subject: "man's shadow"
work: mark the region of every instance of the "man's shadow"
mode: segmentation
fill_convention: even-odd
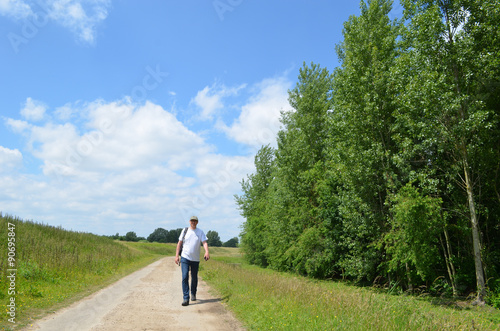
[[[197,299],[197,301],[195,302],[191,302],[194,304],[199,304],[212,303],[221,302],[226,299],[228,298],[226,297],[227,298],[222,298],[204,299]]]

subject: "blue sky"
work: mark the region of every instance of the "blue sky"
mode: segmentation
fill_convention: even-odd
[[[189,215],[199,215],[201,229],[217,231],[223,241],[239,235],[243,221],[234,202],[234,194],[240,194],[240,181],[254,170],[253,159],[261,145],[274,144],[281,110],[290,110],[286,92],[295,85],[299,69],[303,63],[318,63],[332,71],[338,63],[333,46],[342,40],[342,26],[349,16],[359,14],[359,1],[313,1],[209,0],[205,1],[27,0],[0,0],[0,212],[73,230],[104,234],[124,233],[131,231],[146,237],[158,227],[172,229],[187,226]]]

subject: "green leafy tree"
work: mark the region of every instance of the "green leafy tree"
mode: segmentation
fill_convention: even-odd
[[[391,208],[392,218],[390,219],[392,231],[386,233],[383,239],[386,244],[386,250],[390,258],[388,264],[391,271],[405,270],[408,278],[409,289],[413,291],[413,285],[412,274],[410,270],[410,266],[415,268],[418,275],[425,281],[431,281],[436,278],[434,270],[434,266],[440,263],[439,240],[439,236],[444,226],[444,218],[441,211],[441,199],[423,195],[419,189],[409,183],[392,198]]]
[[[167,232],[166,238],[166,242],[169,243],[177,243],[181,234],[184,229],[185,228],[176,228],[178,229],[174,229]]]
[[[229,240],[225,242],[224,242],[222,246],[225,247],[238,247],[238,245],[239,241],[237,237],[234,237]]]
[[[396,168],[392,160],[397,151],[392,136],[392,128],[394,121],[392,114],[395,108],[394,97],[390,87],[391,81],[390,68],[394,65],[397,55],[397,39],[399,35],[399,22],[389,20],[388,15],[392,8],[392,1],[385,0],[361,1],[361,16],[352,16],[344,24],[344,40],[335,48],[341,64],[334,72],[333,91],[333,112],[330,120],[331,128],[328,152],[331,164],[328,173],[329,177],[337,178],[339,211],[342,219],[341,241],[346,250],[340,264],[346,275],[362,279],[373,279],[382,255],[372,243],[378,240],[387,228],[387,220],[390,216],[386,198],[398,185]]]
[[[217,247],[221,247],[222,245],[218,232],[210,230],[211,231],[208,231],[206,235],[207,237],[207,242],[209,246]]]
[[[274,164],[274,149],[268,145],[262,147],[257,153],[254,161],[256,169],[255,174],[250,174],[246,180],[242,180],[241,184],[243,193],[242,196],[235,196],[236,202],[242,216],[246,219],[242,227],[241,237],[242,239],[241,245],[247,260],[251,263],[266,267],[269,263],[268,253],[269,253],[268,241],[270,237],[269,226],[269,211],[270,206],[268,198],[269,194],[269,188],[273,180]]]
[[[124,238],[125,241],[130,241],[134,242],[139,241],[139,238],[137,236],[135,232],[131,231],[129,232],[127,232]]]
[[[330,113],[332,104],[332,77],[326,68],[322,68],[317,64],[312,63],[308,65],[304,64],[299,71],[298,81],[295,87],[289,91],[289,102],[294,110],[282,113],[283,128],[278,134],[278,148],[276,152],[276,168],[274,181],[272,186],[270,225],[272,238],[269,242],[273,253],[270,258],[273,267],[284,270],[292,270],[306,274],[314,270],[310,275],[323,276],[316,268],[306,268],[299,256],[304,256],[309,254],[309,246],[296,246],[303,236],[309,237],[307,229],[314,227],[322,228],[322,221],[319,217],[320,206],[318,188],[325,172],[326,147],[329,128],[327,119]],[[324,232],[320,231],[321,237],[317,238],[317,243],[325,243]],[[319,249],[321,255],[328,252]],[[301,249],[307,249],[307,253]]]
[[[158,228],[154,230],[154,232],[149,235],[147,239],[150,242],[155,242],[166,243],[167,241],[168,231],[162,228]]]
[[[279,270],[294,270],[306,273],[305,269],[297,270],[297,263],[301,262],[296,258],[297,252],[295,244],[306,229],[321,221],[317,218],[318,198],[318,184],[324,172],[325,145],[328,132],[326,121],[331,103],[331,76],[327,70],[315,64],[305,65],[300,69],[298,83],[289,93],[289,103],[295,110],[281,113],[283,128],[278,134],[278,147],[275,151],[268,147],[262,147],[256,158],[256,174],[249,177],[249,181],[242,183],[244,194],[238,201],[243,208],[243,216],[248,215],[242,234],[242,246],[249,258],[262,265],[268,265]],[[248,249],[256,254],[248,254]],[[245,206],[249,201],[251,208]]]
[[[489,44],[489,39],[480,30],[485,28],[481,21],[485,19],[486,11],[491,9],[498,21],[498,2],[484,1],[484,7],[474,2],[457,0],[443,1],[422,0],[414,1],[404,0],[405,17],[409,22],[404,38],[405,48],[399,64],[402,79],[399,83],[400,107],[396,114],[405,133],[400,143],[404,148],[405,159],[415,161],[420,159],[420,165],[410,170],[427,190],[446,195],[447,201],[456,212],[451,217],[455,225],[462,226],[461,220],[468,220],[472,243],[471,247],[476,277],[477,303],[484,304],[485,282],[480,233],[479,216],[484,207],[479,200],[483,181],[488,186],[495,187],[482,170],[492,167],[485,164],[489,154],[493,156],[498,144],[498,105],[492,106],[491,86],[492,80],[498,82],[498,68],[492,68],[492,63],[499,63],[488,53],[498,50],[498,46]],[[483,68],[494,69],[494,77]]]

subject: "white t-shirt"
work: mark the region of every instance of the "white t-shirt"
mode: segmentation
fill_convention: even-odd
[[[193,230],[189,227],[185,236],[181,256],[191,261],[199,262],[200,260],[199,255],[200,257],[200,248],[203,242],[207,240],[205,234],[201,229],[197,228]],[[179,241],[182,241],[182,237],[184,232],[184,228],[180,233]]]

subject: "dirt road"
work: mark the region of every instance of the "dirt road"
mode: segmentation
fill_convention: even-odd
[[[182,298],[180,268],[175,265],[173,257],[166,257],[122,279],[114,284],[71,306],[46,317],[26,329],[26,330],[57,331],[80,331],[91,330],[95,331],[120,330],[193,330],[197,329],[210,330],[244,330],[240,323],[224,307],[219,298],[209,294],[207,284],[200,279],[198,286],[197,300],[186,307],[181,306]]]

